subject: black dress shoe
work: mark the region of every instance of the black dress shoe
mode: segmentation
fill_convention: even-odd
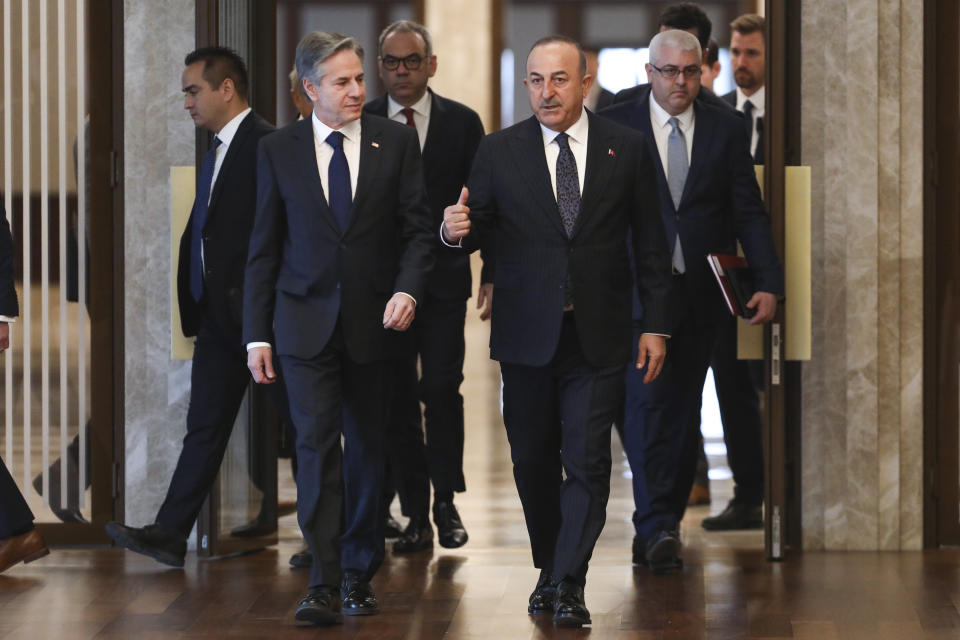
[[[644,562],[655,574],[664,574],[680,570],[684,565],[678,555],[681,544],[677,532],[663,530],[658,532],[646,541],[645,545]]]
[[[585,605],[583,587],[570,581],[565,580],[558,583],[553,621],[557,627],[580,627],[587,624],[591,624],[590,614]]]
[[[400,537],[403,533],[403,529],[399,522],[390,514],[388,513],[386,517],[384,533],[385,540],[394,540]]]
[[[437,526],[438,540],[441,546],[445,548],[457,548],[462,546],[468,541],[468,536],[457,510],[452,501],[446,502],[435,502],[433,506],[433,518]]]
[[[407,553],[430,549],[433,547],[433,530],[426,518],[411,518],[406,529],[400,537],[394,542],[393,549],[393,553]]]
[[[724,511],[713,517],[703,518],[702,527],[709,531],[732,530],[763,529],[763,514],[761,505],[752,505],[739,502],[734,499],[729,502]]]
[[[339,603],[336,589],[332,587],[321,587],[316,589],[311,589],[307,596],[300,601],[294,615],[296,620],[310,623],[319,626],[327,626],[342,623],[342,616],[337,609]]]
[[[529,598],[528,603],[528,613],[531,615],[536,615],[554,612],[556,596],[556,584],[549,571],[542,570],[536,586]]]
[[[294,568],[310,568],[313,563],[313,557],[311,551],[307,548],[292,555],[289,560],[290,566]]]
[[[106,532],[118,545],[130,550],[150,557],[164,564],[175,567],[183,567],[186,550],[186,540],[164,529],[159,525],[153,524],[140,528],[126,526],[118,522],[109,522],[105,527]]]
[[[376,615],[380,612],[378,602],[369,582],[356,574],[346,573],[341,588],[342,610],[343,615],[356,616]]]

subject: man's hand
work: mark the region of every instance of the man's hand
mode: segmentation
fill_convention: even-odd
[[[480,319],[484,321],[488,320],[491,316],[492,310],[492,302],[494,287],[493,283],[483,283],[479,286],[476,307],[478,309],[482,309],[480,315]]]
[[[395,293],[387,303],[383,317],[383,325],[385,329],[393,329],[399,331],[406,331],[414,319],[415,311],[415,303],[411,297],[402,293]]]
[[[760,324],[768,322],[773,319],[776,312],[777,302],[777,298],[775,294],[758,291],[751,297],[746,306],[751,309],[756,308],[757,311],[753,317],[749,319],[749,324]]]
[[[6,322],[0,322],[0,351],[3,351],[9,348],[9,324]]]
[[[636,368],[640,371],[646,364],[647,370],[642,383],[646,384],[656,379],[662,370],[666,354],[666,339],[662,336],[643,333],[638,341],[638,355],[636,364]]]
[[[469,195],[467,187],[463,187],[459,198],[456,204],[445,207],[444,214],[443,233],[446,240],[453,243],[457,242],[470,233],[469,207],[465,206]]]
[[[261,384],[271,384],[276,382],[276,374],[273,367],[272,360],[272,348],[263,346],[250,349],[248,353],[248,368],[251,372],[256,383]]]

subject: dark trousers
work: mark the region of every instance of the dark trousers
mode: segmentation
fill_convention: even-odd
[[[624,414],[626,449],[632,471],[635,503],[634,523],[639,536],[646,539],[661,530],[675,530],[683,516],[695,475],[702,390],[717,334],[717,324],[709,322],[716,314],[688,312],[678,315],[674,330],[667,344],[667,355],[663,370],[657,379],[647,385],[642,382],[644,372],[629,366],[626,375],[626,400]],[[634,338],[634,351],[641,332],[637,328]]]
[[[33,528],[34,516],[2,460],[0,458],[0,540],[25,533]]]
[[[383,521],[380,517],[386,413],[394,368],[392,360],[363,364],[355,363],[346,351],[339,323],[329,342],[319,354],[308,359],[282,354],[280,358],[285,376],[292,420],[297,433],[297,508],[300,527],[314,558],[309,587],[339,586],[343,571],[357,571],[367,579],[374,575],[384,557]],[[341,451],[341,433],[345,441]]]
[[[403,514],[409,517],[426,517],[429,509],[429,484],[431,480],[437,494],[446,495],[466,490],[463,470],[464,426],[463,399],[460,390],[465,351],[464,336],[466,305],[465,300],[446,300],[427,296],[417,314],[411,329],[415,333],[421,371],[418,377],[416,354],[398,361],[394,393],[394,403],[387,432],[387,461],[391,480],[399,495]],[[421,401],[424,409],[421,423]]]
[[[502,362],[504,420],[510,446],[516,484],[523,508],[535,566],[552,573],[554,578],[584,583],[589,559],[605,522],[611,470],[610,428],[622,405],[624,365],[600,368],[590,365],[583,356],[573,313],[567,313],[556,353],[549,364],[537,367]]]
[[[191,391],[182,450],[165,499],[156,517],[156,522],[171,531],[176,532],[187,538],[218,473],[235,420],[251,377],[246,365],[246,349],[235,336],[228,337],[210,320],[205,320],[198,332],[194,348],[191,377]],[[270,386],[274,402],[281,414],[285,412],[286,401],[282,381]]]
[[[735,500],[752,506],[761,504],[763,499],[763,459],[762,426],[756,382],[752,369],[755,363],[737,359],[737,318],[727,315],[721,323],[711,361],[722,422],[728,462],[733,475]]]

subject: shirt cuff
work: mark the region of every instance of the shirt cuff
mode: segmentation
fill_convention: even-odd
[[[453,248],[462,248],[462,237],[458,240],[457,244],[452,244],[446,241],[444,234],[445,223],[442,222],[440,228],[440,238],[442,243],[447,246]]]
[[[7,323],[14,323],[16,322],[16,318],[3,315],[0,315],[0,322]]]
[[[414,297],[407,293],[405,292],[399,291],[394,294],[394,295],[398,295],[397,294],[406,296],[412,300],[415,306],[417,305],[417,301]]]
[[[643,334],[648,335],[650,335],[662,337],[666,339],[668,339],[672,336],[670,334],[666,334],[649,332],[643,332]]]
[[[247,352],[248,352],[255,348],[262,347],[272,348],[269,342],[251,342],[246,345]]]

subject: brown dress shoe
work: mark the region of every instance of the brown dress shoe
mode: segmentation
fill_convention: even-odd
[[[49,551],[38,529],[33,529],[24,534],[0,540],[0,573],[20,562],[29,563],[48,555]]]
[[[710,505],[711,501],[710,490],[708,486],[699,485],[695,483],[692,487],[688,500],[688,506]]]

